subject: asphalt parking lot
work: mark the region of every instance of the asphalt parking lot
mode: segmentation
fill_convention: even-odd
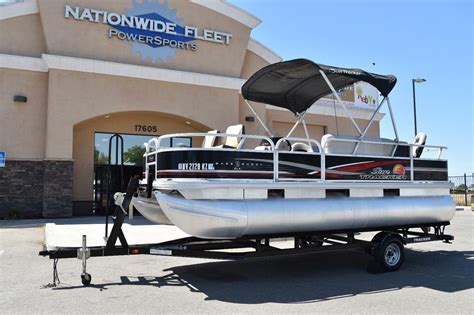
[[[30,226],[12,228],[7,221],[0,221],[0,313],[83,313],[87,312],[126,313],[302,313],[438,313],[474,314],[474,214],[470,211],[458,211],[447,232],[456,236],[453,244],[434,242],[410,245],[406,250],[406,260],[401,269],[393,273],[371,274],[364,271],[371,257],[361,252],[327,253],[305,256],[242,262],[217,261],[172,257],[141,256],[92,258],[88,260],[88,272],[92,274],[92,286],[83,287],[80,280],[81,264],[77,259],[60,260],[58,266],[61,284],[55,288],[41,288],[52,281],[52,261],[38,255],[44,244],[44,227]]]

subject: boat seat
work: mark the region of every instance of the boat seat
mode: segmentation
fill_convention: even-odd
[[[345,154],[352,155],[357,144],[355,141],[359,137],[349,136],[335,136],[331,134],[325,134],[321,140],[321,144],[324,149],[326,154]],[[396,145],[405,144],[407,142],[399,142],[397,143],[390,139],[385,138],[365,137],[364,140],[381,142],[385,144],[361,143],[357,149],[356,155],[383,156],[391,156]],[[403,151],[402,149],[407,146],[399,146],[397,152]],[[337,141],[338,139],[345,140],[354,140],[354,142],[341,141]],[[400,154],[398,153],[395,155],[400,156]]]
[[[312,147],[307,144],[300,142],[295,142],[297,143],[293,143],[291,147],[291,151],[296,152],[313,152],[313,151]]]
[[[279,146],[276,149],[279,151],[291,151],[291,147],[292,147],[291,143],[287,140],[280,142]]]
[[[220,132],[217,130],[212,130],[207,132],[208,135],[205,136],[201,147],[204,148],[210,148],[214,146],[216,142],[217,138],[217,134]]]
[[[427,136],[425,133],[421,132],[420,132],[418,133],[417,133],[413,142],[412,151],[411,153],[414,158],[418,158],[420,157],[422,153],[424,148],[423,146],[426,144]]]
[[[255,150],[260,151],[271,151],[272,149],[271,145],[269,144],[267,140],[262,140],[259,146],[255,147]],[[278,147],[276,147],[277,152],[278,151],[291,151],[291,143],[287,140],[286,140],[279,143]],[[272,143],[276,145],[281,138],[282,137],[272,137]]]
[[[225,140],[224,144],[217,146],[214,147],[216,148],[238,148],[241,141],[241,138],[237,136],[229,136],[225,138]],[[244,134],[244,127],[241,123],[236,125],[232,125],[227,128],[225,133],[228,134],[236,135],[240,135]]]

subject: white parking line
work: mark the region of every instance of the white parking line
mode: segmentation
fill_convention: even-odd
[[[0,250],[0,256],[4,254],[5,250]]]

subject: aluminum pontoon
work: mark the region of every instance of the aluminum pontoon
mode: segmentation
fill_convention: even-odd
[[[241,88],[246,103],[267,132],[268,136],[239,133],[191,133],[166,135],[150,140],[146,145],[145,177],[142,181],[142,193],[131,201],[146,218],[157,223],[163,223],[165,219],[192,236],[211,239],[231,239],[251,235],[269,235],[320,231],[373,229],[378,230],[391,226],[409,226],[448,223],[455,214],[455,206],[449,194],[447,163],[441,156],[446,147],[426,145],[426,135],[420,132],[412,143],[400,142],[389,95],[397,82],[394,76],[369,73],[362,70],[327,66],[303,59],[298,59],[269,65],[256,72]],[[314,139],[309,135],[305,120],[306,112],[316,101],[331,93],[346,113],[358,135],[354,136],[325,135],[320,139]],[[367,82],[379,90],[383,98],[364,128],[358,125],[337,91],[360,81]],[[275,137],[251,106],[250,101],[268,104],[289,110],[296,115],[297,121],[285,137]],[[396,139],[375,138],[366,136],[383,104],[387,104]],[[175,148],[163,147],[162,144],[176,137],[197,139],[204,138],[203,147]],[[307,137],[301,138],[291,136],[300,124]],[[214,139],[222,139],[217,146]]]

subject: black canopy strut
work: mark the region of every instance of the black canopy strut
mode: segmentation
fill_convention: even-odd
[[[319,99],[331,93],[331,90],[321,73],[322,70],[326,75],[333,86],[337,90],[359,81],[367,82],[377,88],[384,97],[388,95],[395,85],[397,80],[395,76],[374,74],[358,69],[334,67],[315,63],[306,59],[296,59],[277,63],[264,67],[251,76],[242,87],[242,95],[246,100],[264,103],[288,109],[296,114],[304,112],[310,107]]]

